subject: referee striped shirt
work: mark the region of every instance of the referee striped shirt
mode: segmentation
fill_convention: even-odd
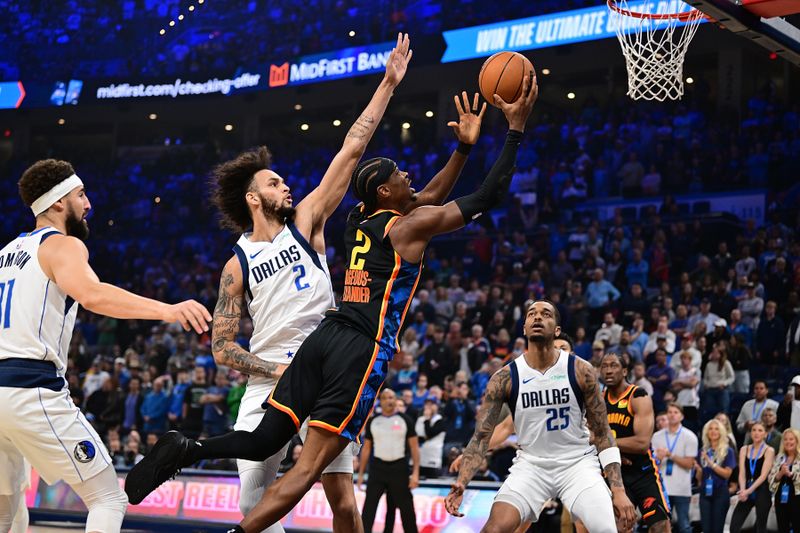
[[[365,438],[371,440],[373,444],[373,457],[385,462],[397,461],[408,457],[408,438],[416,436],[413,422],[404,414],[397,412],[390,416],[376,415],[367,423]]]

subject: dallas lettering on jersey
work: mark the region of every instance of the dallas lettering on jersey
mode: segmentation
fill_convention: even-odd
[[[296,245],[292,245],[286,250],[281,250],[278,255],[274,256],[251,268],[251,272],[256,283],[257,284],[273,275],[286,266],[301,259],[300,253]]]
[[[627,427],[631,424],[631,417],[622,413],[608,413],[607,417],[609,425],[615,424],[620,426]]]
[[[4,257],[0,257],[0,268],[7,268],[13,266],[17,267],[21,270],[27,263],[31,259],[31,255],[24,251],[17,252],[13,252],[9,253]]]
[[[541,407],[553,405],[567,404],[570,400],[569,386],[561,389],[548,389],[541,391],[533,391],[521,393],[522,407],[524,408]]]
[[[342,301],[346,302],[361,303],[368,303],[370,299],[370,288],[366,286],[371,280],[369,276],[369,272],[365,270],[355,270],[347,269],[345,276],[345,284]]]

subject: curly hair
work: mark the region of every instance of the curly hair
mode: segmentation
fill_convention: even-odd
[[[244,231],[251,227],[253,222],[250,211],[245,199],[245,194],[251,190],[255,174],[259,171],[270,169],[272,162],[272,155],[266,146],[262,146],[255,149],[244,152],[233,159],[215,167],[210,174],[211,201],[219,210],[221,217],[220,224],[224,227],[239,232]]]
[[[18,190],[21,198],[26,206],[30,207],[34,201],[60,183],[75,173],[72,165],[68,162],[62,160],[50,159],[44,159],[36,162],[25,171],[18,182]]]

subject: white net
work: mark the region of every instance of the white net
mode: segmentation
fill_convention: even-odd
[[[679,0],[653,2],[647,1],[608,0],[612,21],[625,58],[628,77],[628,95],[635,100],[676,100],[681,98],[684,92],[683,67],[686,51],[703,17],[702,13]]]

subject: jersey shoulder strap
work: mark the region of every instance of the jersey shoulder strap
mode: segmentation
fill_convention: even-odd
[[[511,388],[510,395],[508,399],[508,403],[513,421],[515,415],[517,399],[519,395],[519,372],[516,360],[512,360],[508,365],[511,376]]]
[[[247,256],[242,247],[237,242],[232,249],[238,259],[242,272],[243,285],[247,296],[252,302],[253,297],[249,283],[249,270]]]
[[[577,356],[571,353],[568,355],[567,366],[567,370],[569,382],[580,408],[583,410],[585,406],[585,400],[583,392],[577,380],[576,371],[576,362]]]

